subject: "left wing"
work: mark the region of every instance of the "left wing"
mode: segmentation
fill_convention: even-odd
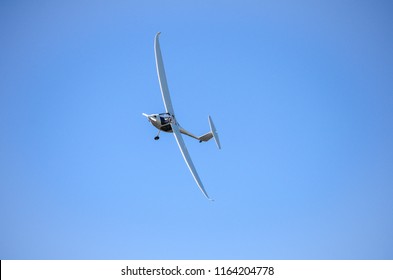
[[[159,39],[160,32],[158,32],[155,37],[155,45],[154,43],[155,50],[156,66],[161,90],[164,103],[167,112],[174,116],[174,112],[167,83],[167,82],[163,61],[160,48]]]
[[[199,176],[192,161],[186,146],[180,132],[179,126],[175,123],[171,123],[172,130],[182,154],[185,161],[188,167],[198,186],[207,199],[211,200],[208,195],[204,188]]]

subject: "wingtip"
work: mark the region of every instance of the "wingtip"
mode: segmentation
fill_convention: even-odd
[[[213,198],[209,197],[209,195],[205,192],[202,191],[202,192],[204,196],[208,201],[213,202],[215,201]]]

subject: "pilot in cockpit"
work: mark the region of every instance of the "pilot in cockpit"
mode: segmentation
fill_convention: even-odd
[[[171,123],[172,119],[170,115],[168,114],[160,114],[160,120],[162,125],[168,124]]]

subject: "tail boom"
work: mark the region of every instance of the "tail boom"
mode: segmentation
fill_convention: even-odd
[[[214,138],[215,141],[218,148],[221,149],[221,147],[218,135],[214,124],[210,116],[208,116],[209,125],[210,127],[210,131],[207,133],[199,137],[180,127],[179,128],[181,133],[189,136],[200,141],[201,142],[206,142],[213,138]]]

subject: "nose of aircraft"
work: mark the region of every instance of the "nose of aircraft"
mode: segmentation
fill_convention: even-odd
[[[157,120],[157,119],[156,115],[152,114],[153,115],[147,115],[149,114],[142,113],[143,116],[148,117],[146,118],[150,121],[148,122],[156,122]]]

